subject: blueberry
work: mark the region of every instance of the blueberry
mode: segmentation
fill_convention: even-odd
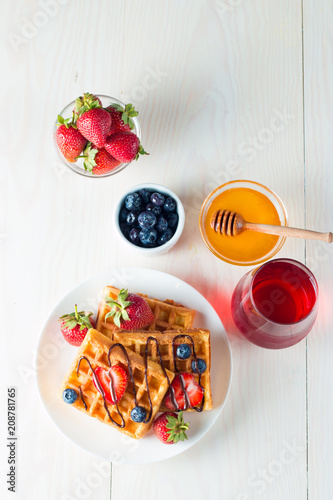
[[[145,408],[140,406],[135,406],[131,411],[131,419],[135,422],[136,422],[140,423],[145,421],[147,414],[147,412]]]
[[[157,238],[157,231],[154,229],[142,229],[139,234],[139,238],[141,242],[144,246],[151,247],[155,246],[155,245]]]
[[[174,212],[176,208],[176,203],[174,199],[170,197],[167,197],[163,206],[164,211],[168,213]]]
[[[129,210],[138,210],[140,207],[142,202],[141,198],[138,193],[134,192],[135,193],[131,193],[125,197],[125,207]]]
[[[159,206],[157,206],[152,203],[148,203],[146,206],[146,210],[150,210],[157,216],[161,215],[162,211],[162,208]]]
[[[130,211],[127,216],[126,219],[127,224],[131,226],[133,226],[137,223],[138,217],[138,213],[133,211]]]
[[[155,214],[150,211],[144,211],[139,214],[138,218],[138,222],[139,226],[143,229],[149,229],[155,226],[157,220]]]
[[[163,217],[159,217],[157,220],[156,226],[156,230],[159,232],[164,232],[168,228],[168,224],[167,220]]]
[[[131,242],[135,244],[139,244],[140,242],[139,235],[140,231],[141,230],[136,227],[132,228],[129,234],[129,238]]]
[[[63,391],[62,397],[65,402],[69,404],[73,404],[77,399],[78,398],[78,394],[74,389],[68,388]]]
[[[162,245],[169,241],[172,237],[174,233],[173,232],[170,228],[167,228],[165,232],[164,232],[159,236],[158,241],[157,240],[158,245]]]
[[[207,367],[206,362],[201,358],[197,358],[197,364],[195,360],[192,360],[191,367],[193,372],[196,373],[204,373]]]
[[[138,190],[138,193],[140,196],[143,202],[144,203],[148,203],[150,201],[151,191],[145,188]]]
[[[120,225],[120,229],[124,236],[127,238],[129,237],[130,229],[130,227],[125,223],[121,223]]]
[[[189,358],[190,357],[192,353],[192,349],[190,345],[185,343],[177,346],[176,351],[176,356],[180,359],[184,360]]]
[[[121,222],[125,222],[126,220],[126,218],[129,212],[128,211],[125,207],[122,207],[119,214],[119,221]]]
[[[154,192],[153,194],[152,192],[150,199],[153,204],[158,206],[162,206],[164,204],[165,200],[165,196],[162,194],[158,192]]]
[[[169,213],[166,218],[168,222],[169,227],[173,229],[175,229],[177,227],[178,221],[178,214],[174,213]]]

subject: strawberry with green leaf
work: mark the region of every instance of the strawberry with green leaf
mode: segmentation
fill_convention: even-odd
[[[77,119],[86,111],[90,109],[98,107],[102,107],[102,103],[100,99],[96,96],[90,93],[84,93],[83,96],[78,97],[75,101],[75,107],[74,105],[73,115],[75,123],[76,123]]]
[[[103,108],[100,99],[94,95],[89,93],[85,93],[80,97],[76,99],[73,114],[73,119],[76,124],[78,129],[85,138],[100,148],[104,146],[106,138],[109,134],[112,119],[110,113]]]
[[[59,149],[62,154],[68,161],[72,163],[76,161],[77,157],[81,154],[85,147],[87,143],[87,141],[79,131],[77,127],[71,118],[65,119],[60,115],[58,115],[58,127],[55,136],[57,145]]]
[[[144,328],[151,324],[153,322],[154,316],[146,300],[142,297],[133,293],[128,293],[128,289],[121,289],[115,301],[109,297],[105,297],[105,303],[112,309],[106,314],[105,319],[109,317],[113,317],[115,325],[124,330],[134,330]]]
[[[117,132],[131,132],[134,128],[134,123],[132,118],[138,116],[138,113],[133,105],[129,103],[124,107],[118,104],[113,104],[105,108],[110,114],[112,119],[111,127],[109,133],[111,135]]]
[[[85,149],[81,158],[84,158],[84,166],[85,170],[90,172],[96,175],[100,175],[109,172],[115,168],[120,164],[120,161],[114,158],[103,148],[97,148],[89,142]]]
[[[91,312],[86,312],[82,311],[78,312],[76,303],[74,313],[66,314],[60,317],[61,325],[61,330],[64,337],[67,342],[72,345],[76,346],[80,346],[89,329],[94,327],[95,325],[94,321],[91,317],[93,313]]]
[[[183,417],[183,412],[179,412],[178,414],[171,412],[165,412],[158,416],[153,423],[153,429],[154,433],[162,443],[167,444],[176,444],[180,441],[183,441],[187,439],[186,431],[189,429],[189,424],[184,422]]]

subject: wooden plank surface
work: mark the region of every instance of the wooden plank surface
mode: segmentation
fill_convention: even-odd
[[[304,84],[306,195],[306,223],[308,228],[315,228],[320,231],[332,231],[333,188],[332,169],[332,113],[333,93],[331,84],[332,74],[332,37],[333,3],[329,1],[319,1],[316,5],[306,0],[304,4]],[[333,342],[331,332],[331,313],[333,305],[332,291],[333,250],[332,245],[317,244],[320,242],[307,242],[306,261],[317,277],[319,289],[319,300],[320,308],[317,322],[312,335],[308,339],[308,388],[309,498],[331,498],[333,490],[330,474],[333,463],[332,450],[333,438],[332,423],[333,417],[332,396],[332,373],[331,366]],[[314,192],[321,195],[313,196]]]
[[[3,157],[0,169],[2,209],[0,213],[1,297],[5,352],[1,393],[1,414],[5,416],[6,388],[13,385],[18,389],[18,492],[13,496],[1,482],[1,498],[66,500],[77,499],[131,500],[175,497],[238,500],[313,500],[330,498],[333,487],[329,472],[332,464],[332,405],[330,401],[330,329],[332,252],[325,246],[289,239],[279,254],[307,262],[318,278],[321,294],[320,313],[317,325],[307,341],[283,351],[262,350],[238,337],[230,315],[230,298],[235,285],[248,269],[225,264],[209,253],[201,239],[197,222],[201,204],[210,191],[227,180],[248,179],[264,183],[276,192],[286,205],[291,225],[329,231],[333,187],[330,163],[331,43],[332,1],[293,1],[177,0],[98,1],[55,0],[43,9],[43,2],[22,0],[15,2],[6,1],[2,4],[2,65],[7,71],[1,82],[6,133],[1,134]],[[228,401],[216,424],[197,445],[174,459],[148,465],[109,464],[81,450],[58,431],[41,405],[35,381],[34,362],[40,329],[53,306],[69,289],[94,273],[129,266],[144,267],[168,272],[188,282],[206,297],[219,313],[231,342],[234,366],[232,386]],[[108,94],[136,105],[139,110],[143,145],[150,154],[118,175],[98,180],[85,179],[62,168],[54,151],[52,133],[54,119],[64,105],[86,91]],[[156,182],[172,188],[184,202],[187,224],[178,245],[169,253],[156,258],[134,257],[118,247],[112,225],[112,209],[122,190],[142,182]],[[3,439],[1,472],[8,470],[6,451]]]
[[[305,344],[284,352],[268,352],[252,347],[233,336],[229,308],[230,294],[245,269],[234,268],[211,258],[198,236],[197,221],[200,205],[207,194],[221,183],[238,178],[246,178],[263,182],[278,192],[287,205],[291,220],[296,224],[303,224],[303,173],[301,12],[298,5],[285,2],[280,9],[272,3],[252,2],[223,13],[217,3],[191,2],[191,8],[178,8],[177,19],[173,18],[152,1],[145,3],[159,30],[159,43],[151,48],[151,32],[144,14],[136,2],[129,3],[125,23],[140,19],[137,29],[140,47],[130,37],[125,44],[125,51],[135,54],[136,66],[126,65],[127,81],[143,80],[146,56],[158,62],[166,78],[142,103],[147,119],[142,126],[149,130],[152,119],[155,140],[153,144],[160,156],[157,163],[152,155],[148,160],[156,165],[153,179],[166,183],[171,169],[176,167],[181,176],[170,176],[172,186],[185,200],[187,222],[182,247],[166,257],[167,269],[185,279],[207,297],[220,313],[231,339],[235,366],[230,401],[213,430],[193,449],[172,460],[143,467],[121,465],[114,469],[112,497],[130,499],[133,495],[152,496],[157,486],[161,485],[157,495],[162,499],[179,494],[189,498],[198,498],[207,495],[211,498],[256,498],[260,494],[265,498],[279,498],[306,494]],[[302,260],[304,253],[304,242],[288,241],[283,253]],[[285,113],[285,122],[280,132],[270,132],[276,112]],[[288,447],[300,447],[287,465],[280,461]],[[182,257],[188,249],[191,253],[190,267],[184,268]],[[292,421],[285,408],[292,408]]]

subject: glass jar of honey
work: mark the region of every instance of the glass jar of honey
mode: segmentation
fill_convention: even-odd
[[[288,226],[287,212],[280,198],[272,191],[263,185],[252,181],[240,180],[227,183],[217,188],[207,196],[201,208],[199,218],[199,225],[202,238],[209,249],[215,256],[231,264],[247,266],[261,263],[273,257],[281,248],[285,241],[285,237],[267,234],[246,230],[236,236],[225,236],[216,232],[211,228],[210,223],[212,216],[217,210],[225,209],[240,213],[247,222]]]

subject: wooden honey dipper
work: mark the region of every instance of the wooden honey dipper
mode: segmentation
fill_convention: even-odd
[[[284,237],[292,237],[316,240],[321,240],[330,243],[333,241],[333,232],[324,233],[296,228],[281,226],[247,222],[241,214],[228,210],[218,210],[211,216],[210,225],[213,230],[225,236],[235,236],[246,230],[247,230],[276,235]]]

